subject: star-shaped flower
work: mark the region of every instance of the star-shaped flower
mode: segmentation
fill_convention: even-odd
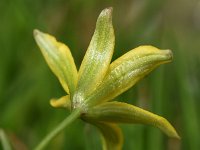
[[[107,8],[102,11],[98,18],[95,31],[78,72],[69,48],[64,44],[58,41],[52,36],[34,29],[34,34],[36,41],[39,46],[46,61],[53,72],[57,77],[67,94],[59,99],[52,99],[50,102],[53,107],[63,107],[68,108],[80,118],[85,121],[96,126],[100,130],[102,137],[104,150],[121,150],[123,141],[121,130],[117,125],[119,123],[127,123],[131,124],[138,123],[150,125],[157,127],[170,137],[179,138],[179,137],[172,125],[164,118],[135,106],[122,102],[113,101],[115,97],[126,91],[154,69],[160,65],[172,61],[172,52],[169,50],[159,50],[158,48],[151,46],[140,46],[128,52],[111,63],[111,60],[113,53],[115,41],[114,30],[112,24],[112,8]]]

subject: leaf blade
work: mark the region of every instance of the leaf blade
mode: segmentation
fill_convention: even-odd
[[[10,142],[8,138],[3,129],[0,128],[0,142],[1,140],[3,150],[12,150],[12,147]]]

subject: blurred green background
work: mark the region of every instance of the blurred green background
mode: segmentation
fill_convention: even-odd
[[[79,67],[94,30],[97,17],[101,10],[110,6],[114,6],[113,17],[113,22],[115,30],[116,40],[115,51],[113,59],[115,59],[129,50],[137,46],[145,44],[150,44],[163,49],[171,49],[174,54],[174,61],[169,64],[161,66],[138,84],[116,99],[130,103],[138,106],[165,117],[173,124],[182,138],[181,141],[168,138],[159,130],[152,127],[140,125],[121,125],[124,135],[124,150],[200,150],[200,85],[200,0],[194,0],[98,0],[21,0],[0,0],[0,127],[5,130],[15,150],[26,150],[31,149],[53,128],[70,113],[65,110],[52,108],[49,104],[49,99],[53,97],[59,97],[65,94],[56,77],[52,73],[45,62],[33,38],[32,30],[36,28],[54,35],[55,37],[69,46],[74,57],[77,65]],[[101,145],[97,129],[78,120],[61,133],[57,138],[53,140],[47,149],[58,150],[101,150]]]

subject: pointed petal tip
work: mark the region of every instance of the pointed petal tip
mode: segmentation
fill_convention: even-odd
[[[37,29],[34,29],[33,31],[33,35],[36,36],[41,32]]]
[[[38,37],[39,38],[45,34],[46,33],[44,33],[37,29],[34,29],[33,32],[34,37],[36,40],[37,41],[38,41]]]
[[[181,137],[177,134],[175,138],[179,140],[181,140]]]
[[[174,135],[170,137],[178,140],[181,140],[181,138],[176,131],[174,131]]]
[[[64,96],[58,99],[53,98],[50,100],[50,104],[52,107],[59,108],[71,108],[71,103],[69,95],[65,95],[67,96]]]
[[[112,13],[113,9],[113,7],[109,7],[105,8],[102,12]]]
[[[140,46],[136,48],[135,49],[135,50],[139,50],[140,52],[143,51],[143,52],[148,54],[149,53],[156,54],[160,55],[160,59],[162,59],[164,61],[168,62],[172,61],[173,57],[173,52],[169,49],[160,49],[154,46],[150,45],[144,45]]]
[[[158,122],[158,128],[159,128],[168,136],[172,138],[178,139],[182,139],[180,137],[173,126],[172,126],[168,120],[162,117],[159,117]]]
[[[51,99],[49,102],[51,106],[56,108],[59,107],[58,102],[56,99]]]
[[[162,50],[163,54],[165,54],[166,59],[170,61],[173,59],[173,54],[171,50],[167,49],[168,50]]]
[[[111,13],[112,13],[113,9],[113,7],[110,7],[103,9],[106,10]]]
[[[109,8],[106,8],[103,10],[102,11],[100,14],[100,17],[107,16],[113,17],[112,16],[113,8],[111,7],[107,7]]]
[[[56,107],[55,102],[54,98],[53,100],[52,98],[49,102],[52,107]]]
[[[176,130],[175,130],[173,126],[169,127],[172,128],[170,130],[172,131],[168,131],[165,133],[169,136],[168,137],[175,139],[180,140],[181,138],[178,134]],[[166,128],[165,132],[167,130]]]

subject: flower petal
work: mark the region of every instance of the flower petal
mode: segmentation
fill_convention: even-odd
[[[177,138],[179,139],[180,138],[173,126],[164,118],[162,117],[147,111],[140,108],[126,103],[116,102],[105,102],[105,103],[98,105],[88,110],[88,112],[83,116],[88,120],[97,120],[101,122],[120,123],[138,123],[150,125],[157,127],[163,131],[164,133],[170,137]]]
[[[115,124],[111,123],[101,122],[96,121],[92,120],[94,121],[86,121],[96,126],[99,130],[102,136],[101,137],[103,146],[103,150],[120,150],[122,149],[123,141],[123,136],[120,128]]]
[[[88,93],[92,92],[102,81],[109,67],[110,62],[113,54],[115,37],[114,34],[114,30],[112,24],[112,8],[108,8],[103,10],[99,16],[96,24],[96,28],[93,36],[82,63],[79,72],[79,78],[77,86],[77,95],[82,95],[83,93],[85,97]],[[81,98],[77,97],[79,98],[74,97],[75,101]]]
[[[70,110],[71,108],[71,104],[70,97],[71,96],[67,95],[62,97],[58,99],[56,99],[54,98],[50,100],[50,104],[52,107],[59,108],[66,108]]]
[[[169,62],[172,60],[172,52],[169,50],[160,50],[152,46],[140,46],[128,52],[113,62],[110,66],[110,68],[102,83],[98,88],[99,89],[95,91],[88,97],[87,101],[92,105],[103,102],[111,100],[125,91],[131,87],[150,72],[161,64]]]
[[[53,72],[58,78],[63,87],[66,92],[71,94],[72,95],[74,93],[77,81],[77,71],[73,58],[69,49],[65,44],[59,42],[52,36],[48,34],[43,33],[38,30],[34,30],[34,36],[36,41],[42,52],[43,56],[44,56],[46,61]]]

